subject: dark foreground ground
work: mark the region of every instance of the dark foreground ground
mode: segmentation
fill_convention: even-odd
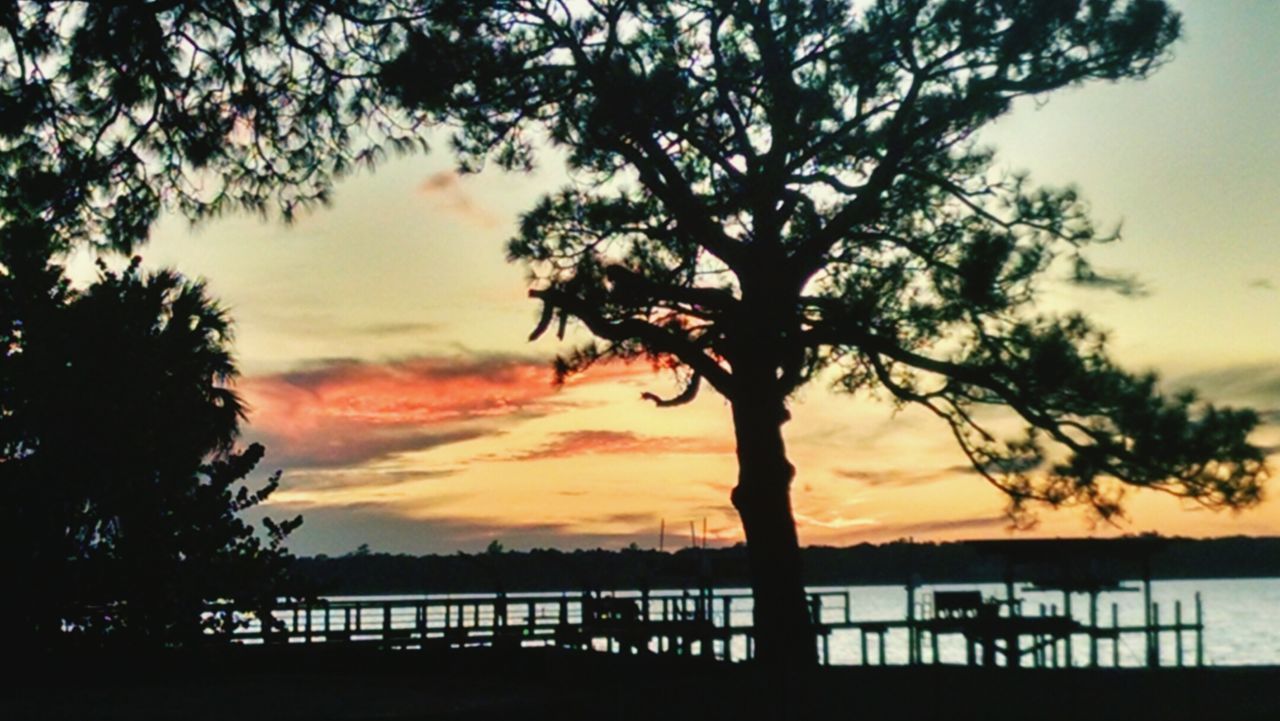
[[[389,652],[348,648],[225,649],[214,654],[121,655],[106,654],[29,658],[0,677],[0,719],[139,720],[329,721],[439,719],[675,720],[680,719],[969,719],[997,720],[1110,719],[1137,720],[1280,719],[1280,668],[1129,670],[989,670],[951,667],[823,668],[788,679],[748,666],[715,665],[689,659],[619,657],[527,649],[519,651]]]

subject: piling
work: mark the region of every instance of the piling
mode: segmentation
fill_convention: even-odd
[[[1158,667],[1159,663],[1157,646],[1158,642],[1151,629],[1152,625],[1152,611],[1153,605],[1151,583],[1151,572],[1149,559],[1144,559],[1142,585],[1143,583],[1144,613],[1144,632],[1146,648],[1147,665],[1151,667]]]
[[[1148,634],[1151,639],[1151,648],[1149,666],[1157,669],[1160,665],[1160,652],[1159,648],[1160,640],[1159,628],[1160,620],[1159,603],[1151,603],[1151,611],[1152,623],[1148,625]]]
[[[1183,633],[1182,610],[1182,604],[1180,600],[1175,602],[1175,640],[1176,666],[1181,667],[1184,665],[1183,660]]]
[[[1114,635],[1112,643],[1112,667],[1120,667],[1120,637],[1118,618],[1118,603],[1113,603],[1111,608],[1112,612],[1112,626],[1114,631]]]
[[[1099,665],[1098,652],[1098,592],[1094,591],[1089,594],[1090,601],[1089,616],[1089,620],[1091,628],[1090,641],[1090,666],[1095,668]]]
[[[1204,661],[1203,644],[1204,626],[1202,612],[1201,594],[1196,591],[1195,596],[1196,639],[1196,666],[1204,666]]]
[[[1065,666],[1070,669],[1074,664],[1073,653],[1073,634],[1068,630],[1065,636],[1064,643],[1064,648]],[[1072,595],[1070,591],[1064,591],[1063,598],[1063,612],[1065,617],[1069,620],[1073,618],[1072,609]]]
[[[908,665],[916,665],[918,661],[919,648],[915,612],[915,595],[916,589],[914,577],[909,577],[906,587],[907,593],[907,605],[906,612],[908,639]]]

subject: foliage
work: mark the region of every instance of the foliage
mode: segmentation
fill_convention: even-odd
[[[264,211],[273,200],[286,212],[326,197],[333,179],[386,150],[419,144],[426,124],[450,122],[460,163],[529,167],[538,141],[566,149],[576,180],[529,211],[509,253],[530,268],[534,294],[547,305],[540,329],[574,320],[602,339],[560,361],[562,375],[604,357],[648,355],[681,371],[689,385],[674,401],[688,401],[704,381],[731,399],[757,393],[781,398],[829,368],[850,393],[877,389],[898,403],[922,405],[946,422],[978,471],[1012,497],[1015,513],[1029,500],[1086,504],[1107,519],[1119,512],[1123,483],[1166,491],[1213,507],[1250,505],[1259,498],[1263,458],[1243,438],[1257,421],[1251,413],[1195,406],[1193,397],[1165,398],[1153,376],[1125,374],[1106,357],[1103,335],[1080,316],[1037,315],[1033,302],[1052,271],[1083,284],[1131,291],[1131,283],[1095,272],[1083,251],[1116,235],[1097,232],[1076,189],[1035,187],[1024,175],[1002,173],[972,136],[1016,101],[1087,81],[1145,77],[1167,60],[1180,19],[1159,0],[879,0],[864,6],[847,0],[535,2],[528,0],[291,3],[268,0],[130,3],[14,2],[2,15],[0,167],[0,219],[9,224],[47,223],[63,242],[91,237],[124,249],[141,240],[164,202],[201,217],[236,205]],[[988,406],[1011,407],[1028,426],[1025,436],[1003,441],[981,421]]]
[[[999,168],[974,136],[1018,101],[1087,82],[1146,77],[1167,60],[1181,20],[1162,0],[324,0],[163,0],[99,3],[17,0],[0,13],[0,171],[0,225],[50,228],[61,244],[94,239],[121,249],[137,243],[165,203],[200,218],[237,206],[285,213],[326,198],[334,178],[391,150],[420,146],[423,128],[447,124],[460,167],[531,168],[540,144],[565,151],[574,181],[526,213],[508,254],[529,269],[531,293],[545,308],[533,336],[579,324],[598,339],[557,361],[562,378],[602,359],[646,357],[679,373],[684,389],[658,405],[685,404],[707,383],[732,404],[741,464],[735,497],[751,548],[759,620],[792,619],[759,638],[762,655],[788,632],[807,628],[788,491],[793,473],[779,429],[794,391],[815,378],[836,378],[836,387],[925,408],[945,423],[977,472],[1009,497],[1012,517],[1026,521],[1030,504],[1083,505],[1105,520],[1118,516],[1126,488],[1151,488],[1213,508],[1243,508],[1258,503],[1267,471],[1262,452],[1246,440],[1258,416],[1161,394],[1156,376],[1124,372],[1106,354],[1104,335],[1080,315],[1046,316],[1035,305],[1050,279],[1133,293],[1132,279],[1106,277],[1089,264],[1087,250],[1118,235],[1098,230],[1076,189],[1041,187]],[[1025,428],[1009,438],[992,421],[1002,409]]]
[[[1106,520],[1120,513],[1125,486],[1152,488],[1216,508],[1256,504],[1266,472],[1262,453],[1245,439],[1258,420],[1254,413],[1196,405],[1194,396],[1162,396],[1155,376],[1127,374],[1107,358],[1104,335],[1080,315],[1045,316],[1034,305],[1048,278],[1132,292],[1131,280],[1103,276],[1090,265],[1084,251],[1117,235],[1097,231],[1076,189],[1035,187],[1025,175],[1001,172],[973,135],[1020,99],[1091,80],[1142,78],[1163,64],[1180,29],[1178,16],[1157,0],[1047,2],[884,0],[866,6],[833,0],[766,2],[470,3],[464,17],[472,32],[422,31],[384,75],[407,107],[443,112],[462,126],[455,142],[465,162],[490,157],[517,168],[530,162],[536,137],[566,148],[576,181],[526,214],[509,256],[526,264],[545,313],[535,335],[574,320],[600,339],[559,361],[562,376],[604,358],[646,356],[680,371],[688,384],[668,405],[689,401],[705,381],[734,403],[783,403],[798,387],[827,371],[846,392],[880,392],[899,404],[922,405],[945,422],[977,472],[1009,496],[1013,517],[1026,521],[1028,501],[1084,505]],[[475,58],[447,91],[416,80],[439,55]],[[992,406],[1011,409],[1027,429],[1008,440],[989,427]]]
[[[415,124],[385,108],[376,85],[369,84],[373,52],[397,38],[399,25],[369,19],[398,3],[331,0],[306,4],[283,0],[90,2],[79,0],[15,0],[0,7],[0,176],[0,221],[49,229],[60,244],[79,242],[128,251],[147,237],[151,225],[166,205],[202,218],[236,208],[265,212],[274,203],[290,218],[296,209],[327,200],[333,178],[383,157],[386,150],[420,147]]]
[[[28,628],[44,634],[59,629],[62,618],[95,606],[79,625],[90,631],[114,631],[162,642],[188,641],[203,630],[199,609],[206,600],[231,597],[259,609],[276,595],[288,557],[281,544],[300,519],[277,524],[267,520],[265,537],[259,537],[240,514],[262,503],[278,485],[278,472],[256,493],[242,483],[264,454],[260,445],[234,450],[243,405],[227,385],[236,373],[228,348],[231,332],[226,314],[209,298],[201,284],[189,282],[172,272],[145,273],[136,258],[122,273],[100,266],[97,280],[83,290],[72,290],[48,255],[44,238],[7,233],[0,247],[0,346],[7,349],[0,367],[0,484],[5,490],[0,526],[31,583],[9,600]],[[225,627],[226,619],[209,619],[207,625]]]

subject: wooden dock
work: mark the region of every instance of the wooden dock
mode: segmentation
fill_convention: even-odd
[[[283,603],[272,609],[270,624],[228,606],[209,605],[206,614],[233,615],[244,621],[230,637],[236,643],[327,643],[362,644],[393,649],[546,646],[632,654],[668,654],[702,656],[725,661],[746,661],[755,656],[749,591],[684,589],[601,593],[501,593],[366,599],[323,599]],[[1176,665],[1204,665],[1203,608],[1197,593],[1193,617],[1185,618],[1179,601],[1172,622],[1161,621],[1158,604],[1152,604],[1140,625],[1120,625],[1117,604],[1112,603],[1109,623],[1097,617],[1097,594],[1090,595],[1090,620],[1076,620],[1070,609],[1071,591],[1064,593],[1065,605],[1030,605],[1009,585],[1006,596],[984,595],[978,590],[921,592],[908,584],[906,617],[894,619],[856,618],[850,590],[816,590],[808,595],[821,663],[832,663],[832,635],[860,650],[857,660],[864,665],[888,664],[887,637],[906,638],[906,664],[941,664],[940,641],[951,635],[963,640],[967,665],[1022,667],[1121,666],[1121,639],[1140,638],[1146,646],[1145,665],[1159,666],[1161,640],[1173,636]],[[1077,665],[1073,648],[1080,641],[1089,648],[1087,663]],[[1045,588],[1027,585],[1023,592],[1044,593]],[[1112,592],[1135,590],[1120,586]]]
[[[673,591],[597,593],[502,593],[392,598],[373,600],[319,599],[278,604],[271,612],[272,622],[266,623],[231,606],[212,604],[204,611],[208,615],[234,615],[243,621],[230,638],[237,643],[329,643],[364,644],[390,648],[505,646],[552,646],[624,653],[661,653],[706,656],[728,661],[748,660],[754,655],[749,592],[702,589]],[[845,622],[819,625],[819,636],[825,639],[834,627],[846,627],[849,621],[849,596],[847,592],[814,592],[808,597],[816,619],[835,608]]]

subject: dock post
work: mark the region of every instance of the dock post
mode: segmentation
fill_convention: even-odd
[[[1021,615],[1020,603],[1016,597],[1014,586],[1013,565],[1007,562],[1005,572],[1005,592],[1009,618],[1012,619]],[[1015,631],[1011,631],[1004,639],[1005,647],[1005,668],[1015,668],[1021,666],[1020,647],[1020,637]],[[995,639],[990,639],[991,651],[984,651],[984,655],[990,654],[990,665],[995,665],[994,651],[995,645]],[[984,658],[984,664],[989,662]]]
[[[390,602],[383,605],[382,636],[382,640],[385,641],[389,638],[391,630],[391,625],[392,611]]]
[[[1120,634],[1118,620],[1118,603],[1112,603],[1112,625],[1114,630],[1114,634],[1112,648],[1112,667],[1120,667]]]
[[[1204,628],[1202,612],[1202,604],[1200,592],[1195,592],[1195,599],[1196,649],[1196,666],[1204,666],[1203,639],[1203,634]]]
[[[327,602],[324,609],[324,619],[323,624],[324,632],[326,636],[326,640],[328,640],[328,636],[330,632],[331,624],[331,608]]]
[[[906,587],[907,593],[907,612],[906,616],[908,637],[908,665],[915,665],[918,661],[917,657],[919,650],[915,614],[915,577],[909,577]]]
[[[1064,648],[1065,666],[1070,669],[1074,664],[1073,653],[1073,634],[1070,625],[1068,625],[1065,636]],[[1065,619],[1069,622],[1073,621],[1072,602],[1072,595],[1070,591],[1064,591],[1064,599],[1063,611]]]
[[[859,629],[861,662],[864,666],[869,665],[868,650],[867,633],[865,629]]]
[[[1151,651],[1149,659],[1149,666],[1157,669],[1160,665],[1160,652],[1159,648],[1160,640],[1160,635],[1159,630],[1160,622],[1159,603],[1153,603],[1151,607],[1151,613],[1153,624],[1148,630],[1151,640]]]
[[[1176,661],[1175,665],[1179,667],[1183,667],[1183,636],[1182,605],[1180,600],[1175,602],[1175,645]]]
[[[829,644],[830,636],[827,632],[821,635],[822,657],[822,661],[823,665],[831,665],[830,656],[830,648]]]
[[[310,601],[307,600],[305,610],[305,630],[306,642],[309,643],[312,641],[312,615],[313,609]]]
[[[1150,559],[1146,557],[1143,564],[1144,629],[1144,633],[1146,645],[1147,667],[1158,667],[1159,663],[1157,647],[1158,641],[1152,631],[1152,612],[1153,606],[1152,597]]]
[[[1095,668],[1099,665],[1098,656],[1098,592],[1094,590],[1089,594],[1090,602],[1090,666]]]
[[[940,663],[939,656],[939,641],[936,631],[931,631],[930,634],[932,663],[936,664]]]
[[[887,633],[885,631],[881,631],[878,635],[879,659],[879,664],[882,666],[886,665],[886,652],[885,654],[886,637]]]

